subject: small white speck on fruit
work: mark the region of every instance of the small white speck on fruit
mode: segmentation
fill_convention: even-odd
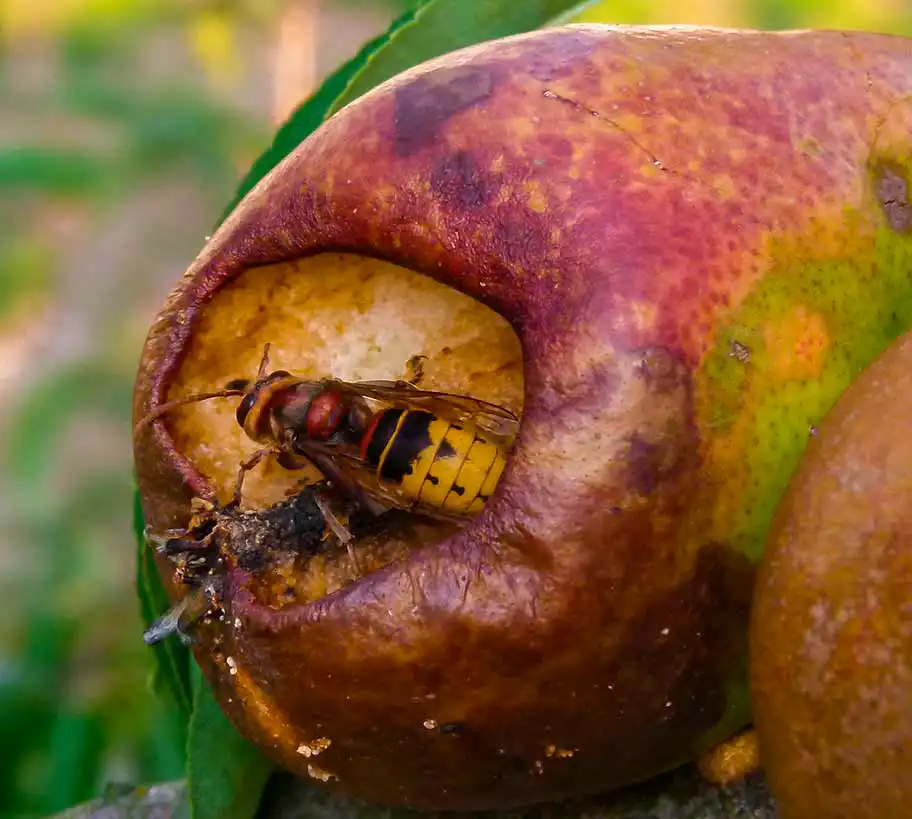
[[[436,720],[432,719],[427,719],[423,722],[423,726],[428,730],[433,730],[437,728],[438,724]]]
[[[313,764],[308,764],[307,772],[309,776],[322,782],[326,782],[332,779],[338,780],[338,776],[327,771]]]
[[[325,737],[321,737],[311,741],[301,744],[297,747],[296,752],[308,758],[317,756],[329,747],[332,743],[331,739]]]

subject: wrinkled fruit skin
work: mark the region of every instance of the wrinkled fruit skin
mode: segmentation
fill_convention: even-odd
[[[136,385],[136,416],[162,401],[205,300],[242,270],[331,248],[382,257],[431,276],[490,305],[514,326],[524,349],[525,406],[521,433],[499,490],[471,527],[312,605],[281,608],[252,593],[245,573],[230,574],[222,653],[196,653],[232,721],[283,766],[370,800],[428,808],[484,808],[525,804],[621,786],[683,761],[747,723],[747,626],[754,571],[774,509],[816,424],[852,379],[912,321],[907,195],[912,127],[912,57],[907,39],[872,35],[569,27],[475,47],[403,74],[337,114],[251,193],[195,260],[150,332]],[[208,491],[204,478],[174,451],[163,425],[157,424],[137,441],[136,462],[148,523],[158,529],[185,523],[190,496]],[[315,759],[298,750],[320,738],[332,741]]]
[[[768,778],[778,797],[783,819],[900,819],[909,815],[912,795],[912,647],[912,467],[912,337],[905,336],[853,384],[821,426],[777,514],[758,584],[752,627],[752,678],[756,723]]]

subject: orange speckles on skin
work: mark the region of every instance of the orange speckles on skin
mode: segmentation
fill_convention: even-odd
[[[548,203],[544,192],[540,183],[535,180],[530,180],[524,183],[523,188],[527,196],[527,205],[534,213],[545,213],[548,208]]]
[[[734,145],[729,148],[729,159],[734,164],[743,164],[748,158],[748,152],[746,148]]]
[[[821,373],[830,341],[824,317],[818,313],[810,313],[804,306],[798,305],[792,314],[777,322],[768,322],[764,327],[764,339],[774,373],[782,380],[791,379],[818,378]]]
[[[818,140],[813,137],[808,136],[801,139],[798,143],[797,147],[799,151],[809,156],[817,157],[822,155],[823,150]]]
[[[625,332],[630,333],[637,336],[651,332],[655,326],[659,311],[659,307],[650,301],[640,300],[629,300],[618,313],[618,321],[625,323]]]
[[[730,174],[725,173],[714,176],[711,183],[713,189],[718,195],[720,199],[727,200],[733,199],[737,193],[737,189],[733,180]]]
[[[625,114],[621,116],[613,116],[609,113],[606,117],[612,125],[628,137],[644,132],[644,120],[642,116],[638,114]]]
[[[648,179],[657,177],[666,172],[665,169],[654,161],[649,161],[641,164],[640,167],[640,172],[642,176]]]
[[[513,143],[514,155],[521,155],[525,153],[527,149],[532,148],[538,127],[537,123],[526,117],[514,117],[509,120],[508,127],[513,136],[514,141]]]
[[[575,142],[572,149],[571,162],[574,167],[575,167],[582,163],[589,153],[587,145],[584,145],[580,142]]]

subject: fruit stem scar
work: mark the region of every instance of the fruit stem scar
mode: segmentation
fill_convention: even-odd
[[[912,205],[909,200],[908,182],[903,174],[888,166],[884,166],[880,170],[877,187],[877,193],[880,204],[890,226],[894,231],[903,233],[912,231]]]
[[[736,340],[732,340],[730,343],[730,348],[729,357],[733,358],[740,362],[745,363],[750,360],[751,351],[748,346]]]

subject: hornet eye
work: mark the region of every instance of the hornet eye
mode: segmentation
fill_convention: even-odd
[[[237,423],[243,427],[247,417],[257,400],[257,395],[255,392],[251,392],[244,396],[237,409],[236,414]]]

